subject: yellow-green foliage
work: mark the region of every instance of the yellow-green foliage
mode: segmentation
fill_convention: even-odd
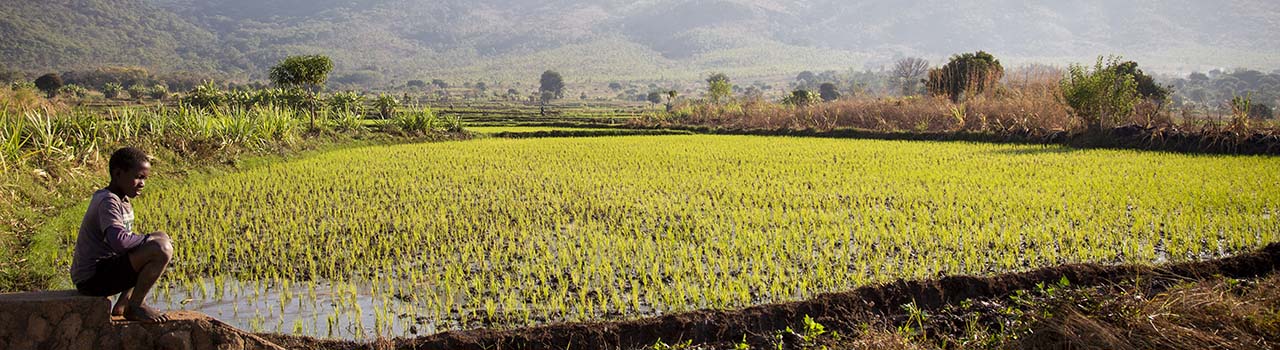
[[[987,274],[1074,262],[1141,263],[1198,259],[1252,248],[1280,239],[1280,158],[1190,155],[1015,145],[734,136],[661,136],[641,137],[512,140],[497,139],[350,149],[253,169],[148,193],[135,201],[141,230],[165,230],[177,240],[177,257],[165,282],[180,288],[203,278],[258,281],[263,285],[307,285],[332,280],[371,286],[374,298],[411,294],[415,313],[438,321],[476,310],[480,315],[506,314],[521,323],[640,315],[704,308],[728,308],[801,298],[901,278],[928,278],[943,274]],[[66,249],[59,263],[68,264],[75,229],[64,229]]]

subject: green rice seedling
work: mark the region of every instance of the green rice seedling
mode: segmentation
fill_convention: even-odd
[[[792,300],[889,281],[959,274],[990,274],[1078,262],[1154,264],[1160,260],[1183,261],[1234,254],[1280,240],[1280,159],[1272,157],[1187,155],[1113,150],[1072,150],[1020,145],[701,135],[600,138],[495,139],[346,149],[208,178],[148,193],[134,204],[146,228],[182,233],[179,257],[168,276],[212,277],[248,284],[245,299],[279,297],[280,305],[253,306],[270,313],[289,304],[314,310],[332,302],[336,311],[311,331],[351,336],[357,328],[368,334],[399,336],[401,307],[430,320],[435,330],[475,327],[491,321],[512,325],[638,317],[705,308],[730,308]],[[396,114],[425,123],[435,115],[421,110]],[[260,109],[255,119],[275,110]],[[179,290],[199,287],[174,284]]]

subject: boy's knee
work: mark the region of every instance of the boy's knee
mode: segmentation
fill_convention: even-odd
[[[161,233],[153,233],[147,243],[154,246],[159,252],[162,255],[166,258],[172,257],[173,253],[173,249],[172,240],[168,236]]]
[[[152,233],[148,234],[152,239],[161,240],[171,241],[173,239],[163,231],[157,231]]]
[[[161,250],[167,258],[171,258],[173,255],[173,249],[172,242],[167,239],[159,242]]]

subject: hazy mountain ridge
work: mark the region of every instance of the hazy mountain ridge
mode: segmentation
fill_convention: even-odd
[[[1211,3],[1188,0],[1155,1],[1115,4],[1100,0],[1036,3],[1011,1],[953,2],[936,0],[874,1],[715,0],[581,1],[549,0],[253,0],[125,0],[108,3],[100,0],[68,0],[37,2],[5,0],[0,20],[0,52],[11,69],[68,69],[103,63],[141,65],[163,70],[221,71],[231,76],[260,77],[273,62],[289,54],[324,53],[334,57],[339,73],[366,72],[385,79],[448,77],[506,80],[532,80],[544,68],[562,69],[568,79],[632,79],[691,78],[715,70],[739,76],[788,74],[799,70],[842,69],[885,66],[896,57],[918,55],[938,61],[951,53],[983,49],[1010,61],[1045,60],[1049,63],[1081,62],[1101,54],[1122,54],[1163,70],[1192,70],[1212,66],[1280,67],[1280,22],[1280,4],[1253,0],[1229,0]]]

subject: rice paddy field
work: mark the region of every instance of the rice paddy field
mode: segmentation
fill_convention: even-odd
[[[344,338],[392,337],[459,329],[512,327],[553,322],[631,318],[706,308],[724,309],[800,299],[876,283],[960,274],[991,274],[1078,262],[1150,264],[1211,258],[1257,248],[1280,238],[1280,157],[1212,156],[1113,150],[1079,150],[1057,146],[742,136],[681,135],[595,138],[487,139],[347,149],[161,186],[134,200],[140,232],[164,230],[176,239],[176,257],[154,298],[161,307],[199,310],[247,329]],[[69,211],[61,229],[66,250],[51,258],[64,266],[69,263],[81,208]]]

